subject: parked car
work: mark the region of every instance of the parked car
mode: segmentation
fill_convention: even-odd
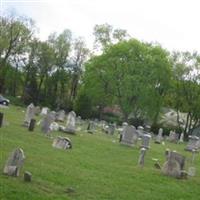
[[[8,106],[10,102],[11,101],[7,99],[1,95],[0,96],[0,103],[1,105],[5,105]]]

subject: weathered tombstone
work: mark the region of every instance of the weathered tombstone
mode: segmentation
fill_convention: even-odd
[[[3,113],[0,112],[0,129],[2,127],[3,123]]]
[[[144,160],[146,149],[147,148],[141,148],[140,152],[139,161],[138,159],[138,164],[142,166],[143,168],[144,164]]]
[[[184,169],[185,159],[185,157],[178,153],[174,151],[169,151],[171,152],[168,152],[167,160],[164,164],[162,170],[163,174],[177,178],[181,178],[183,169]]]
[[[35,115],[39,115],[41,111],[40,107],[38,106],[36,106],[35,109]]]
[[[76,130],[76,126],[75,128],[76,122],[76,113],[73,111],[71,111],[68,115],[67,119],[66,128],[65,127],[64,132],[71,133],[71,134],[75,134]]]
[[[183,143],[184,141],[184,133],[181,133],[179,141],[179,143]]]
[[[43,116],[43,119],[41,124],[41,128],[42,132],[48,135],[50,131],[50,127],[51,123],[53,123],[55,119],[54,114],[50,113],[48,113],[48,114]]]
[[[56,117],[56,121],[63,122],[64,122],[65,118],[65,111],[63,110],[61,110],[57,112]]]
[[[114,124],[110,124],[108,127],[107,132],[107,134],[113,135],[115,131],[115,125]]]
[[[124,130],[123,131],[120,143],[128,146],[132,146],[136,145],[138,138],[138,133],[136,132],[136,128],[133,126],[126,126]]]
[[[49,108],[47,107],[43,107],[40,114],[40,115],[44,116],[42,115],[47,115],[49,111]]]
[[[29,131],[33,131],[35,127],[36,120],[35,119],[31,119],[28,129]]]
[[[95,123],[93,121],[89,121],[87,129],[87,132],[93,134],[95,131],[95,127],[96,129]]]
[[[10,156],[9,157],[4,168],[3,173],[10,176],[19,176],[20,172],[21,167],[22,168],[25,158],[23,150],[21,148],[17,148],[19,149],[14,150]]]
[[[144,133],[144,128],[142,126],[138,126],[137,129],[138,135],[141,139],[143,137]]]
[[[198,148],[199,137],[195,136],[189,136],[189,141],[185,149],[187,151],[191,151],[199,149]]]
[[[59,149],[68,149],[72,148],[72,143],[70,139],[66,137],[61,137],[59,136],[55,139],[54,140],[52,146]]]
[[[150,143],[151,135],[147,133],[145,133],[142,138],[142,140],[141,147],[147,149],[151,148],[150,147]]]
[[[161,143],[163,139],[163,134],[162,136],[163,132],[163,130],[164,129],[160,128],[157,136],[156,137],[155,143],[160,144],[161,144]]]
[[[24,173],[24,181],[27,182],[31,182],[32,178],[32,174],[30,172],[26,171]]]
[[[169,138],[167,139],[171,142],[176,143],[178,142],[179,135],[174,132],[175,131],[170,131]]]
[[[24,125],[25,126],[29,127],[29,126],[31,119],[33,119],[35,115],[35,108],[33,103],[31,103],[27,108],[25,116]]]

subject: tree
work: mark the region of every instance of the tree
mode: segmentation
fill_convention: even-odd
[[[184,130],[185,137],[186,139],[191,132],[196,126],[200,125],[200,89],[199,81],[200,79],[200,74],[199,70],[200,64],[200,55],[196,52],[192,53],[188,52],[173,52],[172,56],[173,60],[173,69],[174,77],[172,95],[173,100],[172,102],[172,106],[176,109],[177,113],[177,122],[180,126],[181,121],[179,119],[179,112],[183,112],[187,113],[187,118],[186,118]]]
[[[0,27],[1,31],[0,44],[0,93],[4,91],[5,89],[5,85],[4,85],[6,73],[6,68],[8,60],[13,56],[17,55],[18,54],[22,54],[24,50],[24,48],[27,44],[31,38],[33,33],[33,21],[29,19],[23,18],[19,18],[12,16],[8,16],[4,17],[0,16]]]
[[[164,96],[168,88],[170,75],[171,75],[170,63],[168,57],[168,53],[159,46],[143,43],[133,39],[131,40],[121,42],[106,49],[102,55],[93,57],[86,65],[86,69],[84,81],[84,86],[91,98],[98,100],[94,103],[109,102],[112,104],[118,104],[123,112],[124,118],[126,121],[131,111],[135,118],[144,117],[150,117],[155,122],[157,119]]]

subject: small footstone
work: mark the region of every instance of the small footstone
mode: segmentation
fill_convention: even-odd
[[[31,182],[32,176],[33,175],[29,172],[27,170],[24,174],[24,181],[27,182]]]

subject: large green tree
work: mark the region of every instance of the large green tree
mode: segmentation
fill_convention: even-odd
[[[123,112],[124,118],[126,120],[131,112],[135,118],[146,117],[151,118],[156,123],[163,100],[168,88],[171,75],[171,68],[167,52],[157,45],[147,44],[134,39],[131,40],[121,42],[106,49],[102,55],[93,57],[86,65],[86,69],[84,81],[84,86],[95,104],[107,104],[108,102],[111,104],[118,104]]]

